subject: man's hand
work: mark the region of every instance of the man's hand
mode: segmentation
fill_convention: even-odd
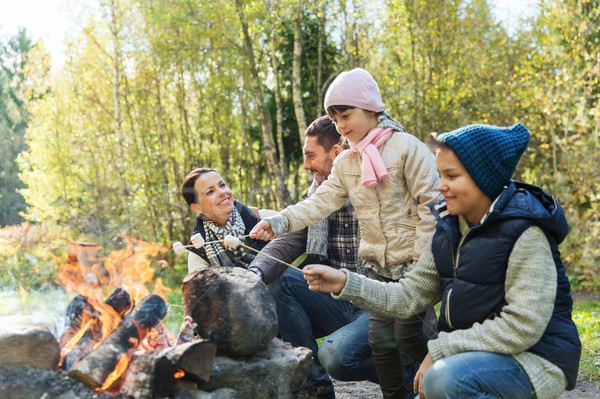
[[[311,291],[317,291],[335,293],[341,292],[345,285],[347,280],[347,276],[345,272],[323,265],[312,264],[306,266],[302,269],[305,279],[308,283]]]
[[[262,220],[254,226],[250,233],[251,238],[265,241],[269,241],[274,235],[273,231],[269,222],[265,220]]]
[[[425,375],[428,370],[434,363],[434,362],[429,353],[428,353],[422,362],[420,367],[415,376],[414,383],[414,392],[418,394],[420,399],[426,399],[425,395],[424,395],[422,382]]]

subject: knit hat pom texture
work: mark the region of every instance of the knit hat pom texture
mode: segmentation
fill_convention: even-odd
[[[438,139],[450,147],[477,185],[487,196],[493,200],[503,191],[504,187],[508,185],[518,163],[529,142],[529,132],[522,124],[518,123],[508,127],[502,127],[480,124],[468,125],[447,133],[441,134]]]

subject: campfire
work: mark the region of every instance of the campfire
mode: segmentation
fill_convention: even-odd
[[[177,338],[161,323],[170,308],[164,298],[170,289],[164,286],[160,277],[154,280],[154,270],[148,257],[156,257],[159,252],[165,252],[167,248],[128,237],[122,237],[126,244],[123,249],[113,252],[103,260],[100,255],[101,248],[97,245],[82,243],[73,244],[69,250],[67,264],[57,275],[57,282],[68,291],[76,295],[57,321],[57,331],[61,352],[58,368],[69,372],[72,377],[95,389],[137,397],[168,396],[178,378],[186,378],[196,381],[207,381],[216,350],[215,345],[201,339],[194,340],[194,323],[187,317]],[[114,290],[105,301],[100,301],[104,291],[109,288]],[[154,283],[154,290],[152,295],[146,286]]]
[[[0,398],[25,399],[32,397],[86,399],[94,397],[136,398],[170,397],[175,399],[196,397],[198,391],[211,397],[244,399],[265,398],[306,398],[305,385],[312,361],[312,352],[306,348],[294,348],[276,338],[277,318],[273,299],[262,281],[253,273],[242,268],[208,268],[189,274],[183,279],[181,303],[169,304],[166,299],[170,291],[154,271],[168,265],[158,258],[167,248],[123,236],[124,247],[103,258],[100,246],[89,243],[74,243],[69,247],[67,263],[57,272],[56,281],[74,296],[58,318],[42,325],[32,316],[0,316]],[[162,323],[171,306],[182,306],[184,311],[178,334],[174,335]]]

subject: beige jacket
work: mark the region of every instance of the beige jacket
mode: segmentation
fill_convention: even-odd
[[[349,197],[354,208],[361,227],[361,239],[359,254],[372,267],[383,277],[398,279],[401,275],[393,266],[418,259],[434,230],[435,220],[427,206],[441,199],[437,187],[439,180],[434,155],[428,147],[413,135],[402,132],[396,132],[378,148],[388,171],[388,176],[373,187],[364,187],[361,183],[361,172],[362,156],[351,150],[344,151],[335,159],[331,175],[310,198],[286,208],[282,212],[290,222],[290,231],[297,231],[326,217],[332,212],[342,207]]]

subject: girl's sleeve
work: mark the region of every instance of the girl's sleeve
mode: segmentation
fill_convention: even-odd
[[[413,249],[414,258],[418,259],[428,241],[435,230],[436,221],[428,206],[431,204],[440,200],[441,196],[437,189],[439,182],[439,175],[437,171],[435,158],[431,150],[419,140],[413,136],[410,136],[411,147],[408,149],[409,154],[406,158],[405,164],[403,169],[404,173],[404,179],[411,195],[417,202],[417,212],[419,220],[416,226],[416,237]]]
[[[347,190],[342,181],[339,174],[341,173],[338,166],[345,154],[340,154],[334,161],[332,171],[327,180],[322,183],[313,195],[297,204],[286,207],[281,213],[287,218],[290,224],[288,233],[300,230],[313,224],[323,219],[342,207],[346,202],[348,198]]]
[[[498,317],[486,320],[482,323],[475,323],[471,328],[448,333],[440,332],[437,339],[428,342],[429,351],[434,361],[459,353],[470,351],[480,351],[514,355],[525,351],[540,339],[552,315],[557,287],[557,274],[549,243],[540,227],[532,226],[525,231],[517,241],[509,257],[505,286],[505,298],[507,303]]]
[[[349,300],[358,307],[392,318],[408,318],[426,310],[441,300],[441,285],[440,278],[437,272],[431,251],[431,239],[424,251],[417,264],[398,282],[386,283],[370,279],[364,276],[342,269],[347,275],[347,281],[343,290],[337,295],[332,294],[334,298]]]

